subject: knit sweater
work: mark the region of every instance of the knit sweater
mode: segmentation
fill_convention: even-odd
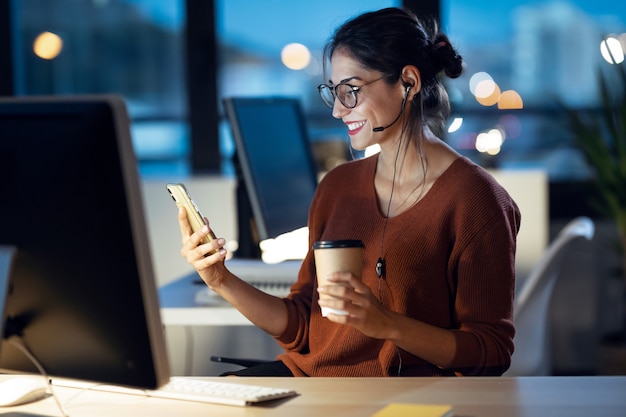
[[[372,377],[405,376],[500,375],[510,366],[514,337],[513,310],[516,237],[520,223],[520,212],[508,193],[483,169],[466,158],[460,157],[438,178],[424,197],[410,209],[389,219],[382,239],[385,217],[379,208],[374,186],[377,155],[343,164],[326,174],[319,184],[310,208],[309,219],[309,248],[315,240],[360,239],[365,243],[362,280],[388,309],[423,322],[453,331],[456,343],[455,356],[450,366],[443,369],[399,348],[389,341],[371,338],[348,325],[337,324],[321,316],[318,298],[313,251],[308,252],[289,296],[284,299],[288,312],[288,324],[284,333],[276,338],[286,352],[278,356],[296,376]],[[385,277],[379,280],[374,270],[381,248],[386,267]]]

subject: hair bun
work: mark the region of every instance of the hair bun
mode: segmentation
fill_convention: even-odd
[[[435,72],[445,71],[446,75],[451,78],[457,78],[463,73],[463,59],[452,46],[446,36],[442,34],[439,34],[436,39],[431,48],[431,53],[433,57],[433,61],[435,62]]]

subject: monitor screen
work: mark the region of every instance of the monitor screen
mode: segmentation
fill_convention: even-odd
[[[258,251],[258,242],[307,226],[308,212],[317,184],[317,169],[311,150],[311,146],[299,101],[295,98],[285,97],[230,97],[223,100],[225,114],[229,122],[235,146],[235,165],[240,188],[238,192],[239,230],[239,250],[234,256],[239,256],[247,251]]]
[[[116,96],[68,96],[60,97],[0,98],[0,243],[4,259],[0,273],[0,286],[7,295],[0,300],[2,339],[0,347],[0,370],[4,372],[39,373],[38,369],[19,346],[25,347],[40,364],[47,375],[145,388],[155,388],[169,381],[169,371],[166,350],[135,157],[129,131],[129,122],[124,101]]]

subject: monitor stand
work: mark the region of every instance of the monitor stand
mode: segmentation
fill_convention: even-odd
[[[17,248],[13,246],[4,246],[0,245],[0,335],[1,337],[4,333],[2,318],[4,313],[4,307],[10,280],[13,261],[17,252]]]
[[[246,186],[243,180],[238,176],[236,191],[237,225],[238,231],[238,242],[239,246],[234,255],[235,258],[242,259],[261,259],[261,252],[259,246],[259,240],[253,213]]]
[[[16,318],[9,316],[5,317],[5,307],[7,298],[9,294],[12,270],[14,261],[18,250],[17,247],[4,245],[0,245],[0,340],[8,339],[15,335],[20,335],[26,323],[20,318]]]
[[[2,397],[0,406],[6,407],[34,402],[46,398],[47,387],[46,378],[42,379],[25,376],[14,376],[9,379],[3,379],[0,383],[1,387],[0,390],[5,394]],[[17,248],[13,246],[0,245],[0,341],[21,334],[21,329],[16,333],[15,322],[9,317],[5,323],[4,316],[6,299],[8,294],[9,286],[13,263],[17,252]],[[25,353],[31,362],[37,367],[42,370],[38,361],[25,346],[19,349]],[[42,371],[42,376],[46,376]]]

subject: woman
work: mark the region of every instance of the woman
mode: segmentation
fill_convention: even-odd
[[[348,376],[405,376],[500,375],[509,367],[513,346],[514,253],[521,214],[513,200],[484,170],[455,152],[437,137],[449,112],[449,101],[438,77],[441,72],[456,78],[462,73],[462,61],[446,36],[420,22],[411,13],[394,7],[358,16],[339,27],[325,49],[325,61],[331,61],[329,82],[318,87],[322,99],[332,110],[332,115],[346,123],[352,147],[360,150],[378,143],[379,154],[333,168],[320,182],[309,212],[309,241],[357,238],[365,243],[362,279],[348,273],[334,273],[330,280],[344,285],[317,288],[313,251],[308,252],[289,296],[283,300],[263,293],[231,274],[224,264],[224,239],[198,246],[209,227],[193,235],[183,210],[178,214],[183,240],[182,255],[193,265],[205,282],[260,328],[272,335],[286,350],[277,361],[237,373],[243,375]],[[320,306],[346,310],[349,314],[321,317]],[[334,296],[329,300],[319,300],[319,292]],[[204,257],[217,248],[218,253]]]

